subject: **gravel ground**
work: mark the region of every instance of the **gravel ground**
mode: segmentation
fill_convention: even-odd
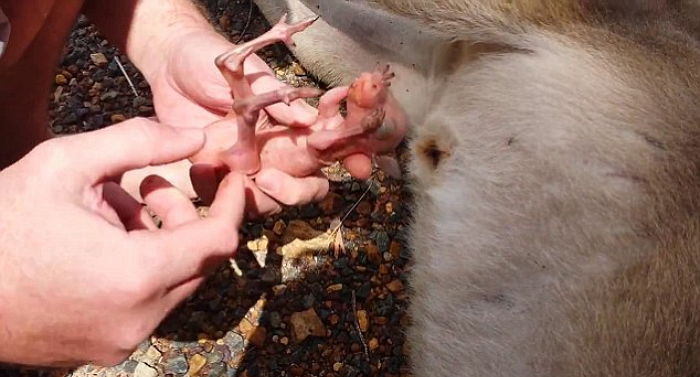
[[[407,298],[405,288],[409,256],[401,236],[408,216],[409,194],[401,182],[386,178],[378,171],[369,181],[355,181],[338,167],[327,170],[331,183],[331,192],[322,203],[289,209],[277,216],[244,226],[240,251],[230,265],[222,266],[194,296],[177,309],[127,361],[113,368],[87,366],[74,370],[0,369],[0,376],[50,376],[54,377],[119,376],[127,377],[184,376],[348,376],[408,376],[403,333],[407,320],[405,313]],[[148,85],[126,57],[102,39],[87,19],[80,19],[76,25],[56,73],[56,84],[51,94],[51,127],[56,133],[63,134],[93,130],[136,116],[153,116],[153,108]],[[248,40],[262,33],[269,25],[249,0],[199,0],[208,10],[212,23],[233,41]],[[307,74],[282,45],[267,47],[261,54],[282,80],[294,85],[322,85]],[[139,96],[135,96],[115,57],[122,63]]]

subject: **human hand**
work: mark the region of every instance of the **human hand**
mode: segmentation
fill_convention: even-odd
[[[232,103],[230,88],[214,64],[215,58],[235,46],[216,33],[207,29],[189,29],[186,33],[176,38],[170,51],[149,75],[157,114],[160,120],[167,124],[180,125],[186,120],[188,126],[204,127],[220,120],[231,109]],[[319,188],[328,186],[327,179],[314,175],[300,179],[278,171],[270,174],[277,183],[282,179],[284,190],[279,191],[263,190],[267,195],[255,187],[249,187],[253,200],[246,202],[251,206],[255,205],[258,212],[269,213],[279,210],[278,202],[290,205],[302,204],[325,196],[325,192],[317,192]],[[270,116],[274,123],[294,128],[307,127],[317,119],[318,111],[299,98],[288,105],[279,103],[265,107],[265,116]],[[287,86],[278,80],[265,62],[253,53],[244,62],[244,71],[254,93],[265,93]],[[371,162],[368,156],[358,153],[346,157],[342,161],[350,173],[357,178],[366,179],[371,171]],[[236,141],[209,139],[206,149],[215,150]],[[212,182],[199,180],[197,193],[202,195],[202,190],[210,192],[216,188],[202,182]],[[257,181],[265,181],[267,174],[263,174]],[[286,132],[284,137],[291,137]]]
[[[147,338],[169,312],[196,289],[211,266],[232,256],[237,248],[239,227],[243,216],[243,177],[230,173],[222,182],[207,218],[200,219],[190,201],[166,181],[156,176],[149,177],[141,184],[141,192],[147,205],[163,219],[163,227],[158,229],[140,204],[122,190],[114,181],[126,170],[184,159],[201,149],[205,140],[202,130],[193,129],[173,129],[142,119],[133,119],[121,124],[90,133],[54,139],[41,144],[15,164],[0,172],[0,229],[0,362],[53,366],[69,366],[87,363],[114,365],[126,358],[140,342]]]

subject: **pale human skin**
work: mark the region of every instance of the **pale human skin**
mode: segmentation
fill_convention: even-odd
[[[206,179],[214,183],[218,176],[227,171],[239,171],[254,179],[271,171],[277,171],[295,177],[305,177],[316,173],[321,168],[355,154],[370,156],[390,175],[400,176],[399,164],[392,155],[406,134],[408,125],[404,112],[395,100],[390,90],[393,75],[388,64],[371,72],[364,72],[348,87],[337,87],[325,93],[313,87],[292,88],[284,87],[255,95],[246,77],[244,62],[250,55],[269,45],[282,42],[293,46],[292,37],[308,28],[316,20],[312,19],[291,24],[287,23],[287,15],[283,17],[262,35],[239,45],[217,57],[215,62],[229,86],[233,100],[232,108],[225,117],[206,126],[205,131],[208,141],[203,150],[190,158],[194,163],[195,187],[204,201],[208,202],[213,195],[202,182]],[[317,118],[309,125],[280,125],[260,111],[264,107],[281,102],[292,103],[299,98],[320,96]],[[347,116],[340,113],[341,102],[347,98]],[[216,187],[209,182],[208,187]]]
[[[0,221],[4,225],[0,237],[0,320],[0,362],[47,366],[73,366],[89,362],[111,365],[121,362],[152,332],[166,314],[195,290],[205,277],[208,268],[232,256],[238,244],[238,232],[244,213],[244,177],[233,172],[223,181],[206,219],[201,219],[191,202],[183,193],[158,176],[150,176],[141,184],[141,193],[149,207],[163,217],[164,227],[158,230],[144,208],[114,182],[113,177],[130,169],[183,159],[202,148],[205,138],[201,129],[170,128],[142,119],[134,119],[106,129],[75,137],[54,139],[41,144],[19,161],[0,173],[0,188],[21,194],[0,196]],[[125,148],[110,148],[111,143],[122,143]],[[170,143],[168,150],[157,147],[164,142]]]
[[[397,73],[395,96],[407,111],[412,125],[410,183],[414,191],[413,224],[408,232],[414,263],[411,273],[411,324],[407,334],[414,377],[636,376],[663,377],[697,376],[700,369],[700,318],[698,314],[700,270],[700,74],[700,7],[697,1],[629,0],[552,1],[452,0],[255,0],[271,21],[288,11],[293,21],[321,15],[318,21],[297,38],[294,53],[310,72],[329,82],[343,84],[377,60],[390,63]]]
[[[0,285],[0,362],[40,365],[75,365],[87,362],[109,365],[122,361],[172,309],[201,283],[209,265],[231,257],[237,248],[237,232],[243,217],[278,212],[281,203],[299,204],[322,198],[328,190],[328,182],[319,176],[295,177],[273,171],[255,182],[231,172],[218,186],[210,218],[199,220],[189,200],[195,193],[188,189],[190,157],[206,148],[203,127],[221,118],[232,105],[226,83],[212,62],[216,56],[234,47],[210,27],[189,0],[130,0],[117,2],[102,0],[44,0],[40,1],[0,0],[0,4],[13,26],[7,51],[0,60],[0,177]],[[109,39],[127,53],[152,86],[158,120],[136,118],[101,131],[52,139],[47,129],[47,96],[56,63],[70,29],[82,9]],[[313,107],[298,103],[266,107],[266,114],[282,124],[304,126],[318,117]],[[253,55],[244,62],[249,73],[258,73],[251,82],[254,93],[282,87],[261,59]],[[343,160],[346,167],[358,178],[369,174],[370,157],[356,153]],[[155,229],[138,202],[142,200],[166,220],[164,229]]]

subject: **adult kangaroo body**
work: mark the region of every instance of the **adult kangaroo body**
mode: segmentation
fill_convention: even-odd
[[[408,178],[416,196],[410,240],[415,262],[411,277],[411,363],[416,377],[485,376],[694,376],[700,373],[699,321],[700,267],[700,63],[698,4],[692,1],[534,0],[378,0],[373,2],[336,0],[255,0],[265,15],[272,21],[288,10],[293,20],[321,15],[320,21],[296,37],[295,54],[310,71],[331,84],[343,84],[378,62],[391,64],[397,75],[392,90],[408,112],[411,124],[411,161]]]

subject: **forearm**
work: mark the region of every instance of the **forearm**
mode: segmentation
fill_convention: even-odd
[[[191,0],[87,0],[83,11],[96,25],[107,39],[127,54],[132,62],[142,71],[147,79],[161,61],[168,58],[177,46],[177,39],[190,32],[198,32],[204,30],[215,32],[198,8]]]

